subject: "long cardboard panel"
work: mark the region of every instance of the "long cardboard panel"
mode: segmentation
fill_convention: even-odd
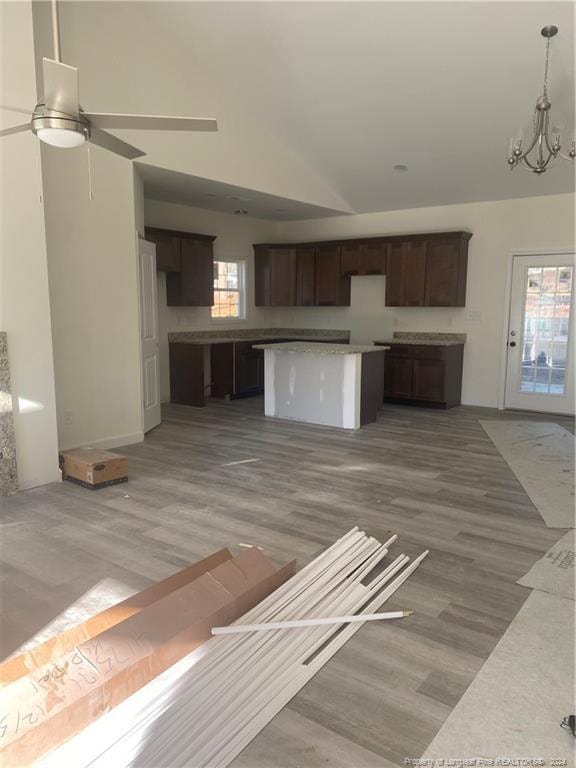
[[[232,554],[226,547],[155,584],[77,625],[49,639],[32,649],[11,658],[0,664],[0,685],[5,685],[22,677],[73,649],[79,644],[92,638],[124,620],[138,613],[147,606],[196,579],[203,574],[232,558]]]
[[[239,617],[289,578],[295,572],[295,561],[277,572],[261,550],[252,549],[241,553],[238,557],[225,562],[117,624],[4,688],[0,693],[3,712],[7,713],[0,732],[2,763],[11,766],[29,765],[47,751],[58,746],[147,683],[154,677],[210,638],[212,625],[229,623]]]

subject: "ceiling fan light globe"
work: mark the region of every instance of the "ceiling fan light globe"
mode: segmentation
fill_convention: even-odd
[[[85,134],[76,130],[72,130],[63,128],[56,128],[49,127],[45,128],[39,128],[36,132],[40,140],[55,147],[64,148],[70,148],[80,146],[85,143]]]

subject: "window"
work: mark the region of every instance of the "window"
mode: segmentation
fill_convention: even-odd
[[[214,303],[211,309],[211,318],[216,319],[228,320],[235,319],[244,319],[245,315],[244,284],[244,261],[220,261],[216,260],[214,264]]]

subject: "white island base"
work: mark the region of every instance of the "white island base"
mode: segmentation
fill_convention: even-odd
[[[265,370],[264,383],[266,416],[350,429],[356,429],[377,419],[377,413],[382,404],[383,392],[384,351],[389,348],[354,345],[296,342],[292,343],[264,344],[254,346],[265,350]]]

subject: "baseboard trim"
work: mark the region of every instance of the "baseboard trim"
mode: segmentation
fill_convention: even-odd
[[[77,444],[70,444],[59,448],[60,451],[72,450],[80,447],[87,448],[95,448],[110,449],[141,442],[144,440],[144,433],[141,431],[129,433],[129,434],[113,436],[101,439],[84,442]]]

